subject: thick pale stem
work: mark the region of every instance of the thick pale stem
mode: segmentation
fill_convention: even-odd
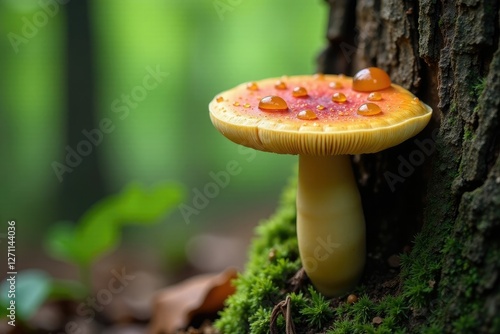
[[[360,197],[354,177],[349,156],[310,156],[300,155],[299,160],[299,178],[297,196],[297,228],[299,248],[301,259],[306,272],[314,285],[319,291],[328,296],[337,296],[346,292],[356,284],[362,273],[365,261],[365,224]]]

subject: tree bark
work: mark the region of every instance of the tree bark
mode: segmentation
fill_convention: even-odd
[[[429,287],[420,295],[414,294],[415,306],[410,326],[440,329],[446,332],[500,332],[500,154],[499,122],[500,94],[499,3],[495,0],[434,1],[360,0],[330,0],[330,17],[327,33],[329,44],[318,59],[318,71],[326,73],[344,73],[351,75],[361,68],[375,66],[385,69],[393,81],[408,89],[433,108],[433,119],[425,131],[399,146],[377,154],[354,157],[367,223],[368,251],[378,251],[388,255],[401,252],[404,247],[413,242],[409,266],[402,271],[402,285],[408,287],[421,280]]]

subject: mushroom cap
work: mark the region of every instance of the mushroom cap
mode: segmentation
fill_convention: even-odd
[[[272,78],[240,85],[219,94],[209,103],[210,118],[215,127],[226,137],[236,143],[259,150],[284,154],[329,155],[374,153],[396,145],[419,133],[431,119],[432,109],[420,101],[410,92],[394,83],[388,88],[377,90],[382,99],[375,101],[369,101],[370,92],[359,92],[352,89],[353,78],[341,75],[301,75],[278,78]],[[259,102],[267,96],[277,96],[286,101],[288,108],[284,110],[265,110],[259,108]],[[380,107],[381,112],[370,116],[358,114],[358,108],[365,103],[373,103]],[[306,96],[297,97],[292,94],[295,87],[303,87],[308,91]],[[333,93],[343,93],[347,100],[342,103],[332,101]],[[307,120],[298,118],[299,113],[305,110],[312,111],[316,118],[311,119],[311,112]],[[284,85],[276,86],[280,82],[287,86],[283,89]]]

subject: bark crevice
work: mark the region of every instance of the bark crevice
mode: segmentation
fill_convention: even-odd
[[[420,232],[410,258],[429,257],[438,267],[435,275],[436,285],[427,309],[433,313],[422,326],[436,326],[447,332],[474,330],[481,332],[500,332],[500,321],[496,315],[500,311],[499,264],[500,252],[500,70],[499,2],[491,0],[446,1],[424,0],[418,2],[389,0],[385,1],[357,0],[355,9],[356,39],[343,30],[342,40],[352,40],[354,53],[349,54],[349,69],[377,66],[388,71],[393,81],[402,85],[415,93],[434,110],[433,119],[426,130],[415,138],[395,148],[373,155],[363,155],[354,159],[367,222],[367,230],[372,236],[368,249],[393,251],[412,238],[412,233]],[[411,152],[419,149],[415,142],[429,139],[436,150],[402,182],[391,189],[384,178],[384,172],[398,170],[402,160]],[[325,56],[319,68],[328,69],[340,61]],[[436,138],[431,136],[433,129],[440,129]],[[401,229],[400,220],[405,220],[406,227]],[[332,11],[338,1],[330,1]]]

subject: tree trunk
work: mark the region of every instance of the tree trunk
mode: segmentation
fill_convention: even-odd
[[[101,170],[98,145],[91,144],[84,135],[82,131],[92,131],[97,128],[94,85],[94,70],[90,15],[90,4],[88,0],[82,1],[71,1],[64,7],[67,11],[67,43],[66,52],[67,56],[66,73],[67,90],[66,131],[66,145],[81,155],[80,160],[70,173],[65,173],[60,189],[61,219],[77,221],[88,208],[105,195]],[[83,148],[79,148],[86,140],[88,145]],[[90,153],[79,153],[80,149],[86,151],[90,150]],[[69,152],[65,150],[64,157]]]
[[[365,155],[354,158],[367,221],[369,251],[378,251],[388,255],[400,252],[414,242],[408,258],[410,265],[402,269],[403,283],[414,306],[411,327],[421,326],[453,332],[500,332],[500,160],[499,115],[500,97],[499,2],[494,0],[430,1],[330,0],[330,17],[327,35],[329,44],[318,60],[318,70],[325,73],[345,73],[349,75],[364,67],[375,66],[385,69],[393,81],[408,89],[433,108],[433,119],[425,131],[399,146],[374,155]]]

